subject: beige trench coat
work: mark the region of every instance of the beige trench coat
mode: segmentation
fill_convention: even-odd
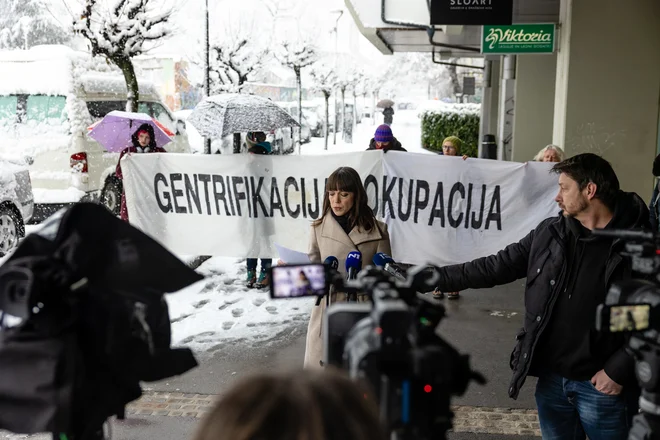
[[[312,262],[320,263],[330,256],[335,256],[339,261],[339,271],[345,276],[345,266],[346,256],[352,251],[359,251],[362,255],[363,266],[370,265],[375,254],[381,252],[391,255],[390,240],[386,224],[382,222],[377,222],[378,228],[368,232],[355,228],[347,235],[329,212],[323,219],[322,223],[316,226],[312,226],[309,247],[309,257]],[[313,308],[308,326],[304,364],[304,368],[320,368],[323,355],[323,346],[322,323],[326,303],[324,299],[319,305]],[[345,300],[345,294],[332,294],[331,303]]]

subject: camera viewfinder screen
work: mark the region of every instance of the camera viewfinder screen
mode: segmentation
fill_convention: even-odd
[[[324,265],[320,264],[314,264],[310,265],[288,266],[272,266],[271,296],[274,298],[286,298],[308,296],[323,296],[326,292],[326,270]]]
[[[640,305],[612,306],[610,310],[610,332],[617,332],[641,330],[647,329],[649,327],[650,315],[650,305],[646,304]]]

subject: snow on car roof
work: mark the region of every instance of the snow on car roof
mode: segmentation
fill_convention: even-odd
[[[24,50],[0,51],[0,79],[0,95],[20,94],[67,95],[75,92],[74,79],[78,79],[85,94],[100,95],[126,95],[127,91],[124,78],[118,68],[108,64],[103,57],[93,57],[88,53],[74,50],[63,45],[43,45]],[[140,93],[154,97],[159,97],[156,89],[152,83],[139,79]]]
[[[81,81],[83,89],[86,95],[101,95],[114,94],[124,96],[128,93],[125,81],[122,76],[103,74],[89,73],[81,76]],[[146,95],[157,96],[158,94],[153,83],[143,80],[138,80],[139,89],[140,95]]]

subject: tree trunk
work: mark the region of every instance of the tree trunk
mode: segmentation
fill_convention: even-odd
[[[345,114],[346,116],[345,109],[345,91],[346,87],[344,85],[341,89],[341,103],[342,107],[341,112],[341,125],[342,139],[346,138],[345,137]]]
[[[330,92],[328,91],[324,91],[323,94],[324,94],[325,102],[325,125],[324,129],[325,133],[325,150],[328,150],[329,134],[329,104]]]
[[[126,111],[131,112],[138,112],[139,92],[138,82],[133,64],[130,57],[121,57],[112,58],[110,60],[120,68],[124,76],[127,88],[127,100]]]
[[[448,66],[449,76],[450,74],[451,81],[453,88],[453,92],[455,96],[461,94],[462,89],[460,83],[457,72],[457,68],[454,64],[453,66]],[[452,60],[452,62],[457,62],[454,60]]]
[[[298,120],[299,126],[297,127],[298,137],[298,154],[301,154],[302,136],[302,98],[301,75],[301,69],[298,65],[294,68],[297,82],[298,104]]]
[[[375,90],[373,91],[372,92],[372,125],[376,125],[376,101],[378,92],[379,91]]]
[[[337,134],[339,123],[337,113],[337,104],[338,98],[337,94],[337,90],[335,87],[334,92],[334,110],[333,108],[334,118],[333,139],[333,145],[336,145],[337,138]]]
[[[353,94],[354,112],[353,119],[355,123],[356,126],[358,122],[357,97],[355,89],[353,89]]]

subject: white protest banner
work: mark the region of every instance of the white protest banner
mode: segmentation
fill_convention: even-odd
[[[264,258],[278,257],[274,243],[295,250],[306,252],[311,223],[321,212],[326,178],[339,166],[351,166],[364,176],[370,175],[382,180],[382,164],[379,152],[319,156],[269,156],[248,154],[238,155],[134,154],[121,160],[130,222],[156,239],[175,253],[182,255],[205,255]]]
[[[433,263],[439,265],[459,263],[490,255],[521,239],[546,218],[557,215],[559,211],[554,198],[558,190],[558,177],[550,172],[552,163],[531,162],[527,164],[477,159],[464,160],[460,157],[444,156],[429,157],[400,152],[392,152],[384,155],[384,173],[379,204],[379,216],[387,218],[395,260],[413,264]]]
[[[310,223],[320,215],[326,178],[339,166],[352,166],[362,176],[373,210],[389,224],[394,258],[398,261],[413,264],[433,263],[443,265],[466,261],[491,254],[520,239],[544,219],[557,214],[558,208],[553,200],[557,189],[557,176],[549,173],[551,164],[531,162],[527,164],[455,157],[426,155],[400,152],[362,152],[321,156],[200,155],[162,154],[130,155],[122,161],[130,222],[153,236],[175,253],[187,255],[208,255],[242,257],[278,257],[274,243],[298,251],[307,251]]]

